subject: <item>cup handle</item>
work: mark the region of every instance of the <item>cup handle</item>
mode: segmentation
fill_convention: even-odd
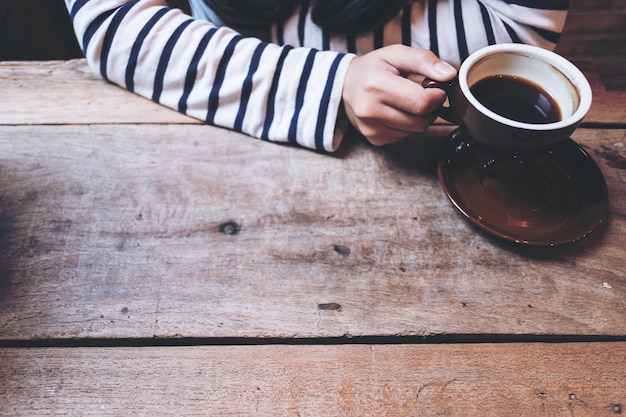
[[[442,82],[433,80],[429,78],[425,78],[421,84],[423,88],[437,88],[441,89],[446,92],[449,98],[454,86],[456,82],[456,78],[450,81]],[[441,106],[438,111],[438,116],[455,125],[459,125],[459,122],[452,111],[451,106]]]

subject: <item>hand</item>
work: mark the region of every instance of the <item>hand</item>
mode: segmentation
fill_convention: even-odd
[[[343,101],[348,118],[354,127],[365,136],[370,143],[379,146],[399,141],[415,133],[424,132],[436,118],[436,110],[445,102],[445,91],[435,88],[424,88],[419,84],[406,78],[410,74],[419,74],[437,81],[448,81],[456,75],[456,70],[450,65],[441,60],[428,50],[400,45],[394,45],[379,49],[354,59],[348,68],[342,94]]]

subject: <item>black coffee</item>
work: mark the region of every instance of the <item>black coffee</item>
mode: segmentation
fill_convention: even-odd
[[[509,119],[525,123],[540,124],[556,122],[562,119],[561,111],[553,97],[542,88],[530,80],[510,75],[494,75],[480,80],[471,87],[471,92],[485,107],[498,114]]]

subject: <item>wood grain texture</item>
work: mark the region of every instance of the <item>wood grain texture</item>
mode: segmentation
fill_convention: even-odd
[[[608,417],[622,415],[626,402],[626,344],[581,344],[465,345],[228,346],[215,347],[137,348],[0,349],[0,415],[13,417],[67,415],[98,416],[355,416],[423,417],[436,416],[581,416]]]
[[[224,130],[198,125],[93,126],[0,126],[0,199],[2,210],[0,244],[0,340],[34,339],[172,337],[319,337],[378,335],[492,334],[626,335],[626,193],[624,131],[579,129],[575,137],[600,164],[609,184],[611,211],[607,222],[579,244],[558,248],[535,249],[501,242],[474,229],[456,212],[440,188],[433,169],[440,138],[378,149],[353,141],[334,156],[259,141]]]
[[[52,125],[75,124],[175,123],[200,123],[195,120],[106,82],[88,67],[84,58],[66,61],[16,62],[0,62],[0,109],[0,124],[23,124]]]
[[[84,59],[65,61],[29,62],[0,62],[0,91],[6,92],[0,95],[0,125],[77,124],[165,124],[169,123],[196,124],[200,122],[131,93],[104,81],[88,67]],[[594,100],[591,110],[585,119],[584,123],[598,123],[623,124],[626,119],[626,91],[607,91],[591,62],[576,62],[590,79],[594,92]]]
[[[376,149],[352,137],[335,156],[263,142],[222,129],[206,126],[103,82],[80,61],[42,63],[0,63],[0,221],[0,416],[243,415],[298,416],[612,416],[622,414],[626,398],[626,343],[599,340],[623,340],[626,333],[626,145],[622,95],[598,88],[588,128],[579,128],[573,137],[599,164],[609,184],[609,216],[600,228],[576,245],[536,249],[505,243],[472,228],[453,208],[438,183],[434,167],[438,151],[451,126],[438,126],[424,139]],[[384,337],[453,335],[435,340],[496,340],[497,334],[522,340],[598,340],[594,343],[434,344],[401,345],[311,344],[315,342],[345,343],[352,336],[378,336],[380,342],[417,340]],[[196,343],[238,343],[234,346],[181,346]],[[267,344],[242,346],[241,341],[249,338]]]

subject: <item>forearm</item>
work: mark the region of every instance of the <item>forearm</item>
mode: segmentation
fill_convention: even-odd
[[[337,147],[336,125],[344,75],[352,56],[303,48],[282,47],[252,38],[244,38],[228,28],[216,28],[209,22],[194,20],[177,10],[168,8],[165,0],[139,0],[135,1],[113,0],[66,0],[78,37],[88,62],[108,80],[136,93],[201,120],[271,141],[289,141],[320,150],[332,151]]]

